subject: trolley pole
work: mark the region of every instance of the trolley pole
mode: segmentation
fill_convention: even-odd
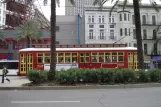
[[[78,14],[78,44],[80,44],[80,14]]]

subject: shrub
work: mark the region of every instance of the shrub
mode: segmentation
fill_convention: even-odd
[[[151,82],[157,82],[161,80],[161,70],[159,69],[149,69],[148,72],[149,77]]]
[[[117,83],[124,83],[124,80],[123,73],[119,71],[116,71],[114,74],[114,82]]]
[[[101,76],[100,81],[102,83],[114,83],[114,71],[112,69],[108,69],[102,68],[100,70],[99,68],[100,74],[100,78]]]
[[[36,70],[30,70],[29,72],[28,70],[27,77],[27,78],[35,84],[38,83],[42,83],[46,81],[47,81],[47,72],[46,71]]]
[[[137,81],[140,82],[148,82],[149,81],[148,74],[146,71],[142,70],[141,70],[137,72]]]
[[[56,73],[49,71],[47,73],[47,78],[50,82],[51,81],[55,80],[55,75]],[[57,72],[57,71],[56,70],[56,72]]]
[[[131,83],[136,81],[136,72],[132,70],[128,69],[121,69],[120,73],[121,72],[122,72],[123,78],[123,82],[127,83]]]
[[[57,74],[56,77],[56,81],[60,83],[61,84],[66,84],[64,83],[69,84],[74,84],[76,81],[76,73],[75,69],[72,68],[65,71],[63,70],[61,71],[59,71],[55,74]]]

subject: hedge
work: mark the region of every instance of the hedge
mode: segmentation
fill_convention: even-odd
[[[67,70],[56,71],[55,76],[55,81],[59,83],[60,84],[66,84],[91,83],[107,84],[122,83],[133,83],[152,82],[160,82],[161,80],[161,70],[159,69],[150,69],[147,71],[142,70],[138,71],[134,71],[131,69],[116,69],[118,68],[112,69],[107,69],[103,68],[97,69],[86,69],[76,68],[72,68]],[[44,82],[48,80],[52,80],[53,75],[51,76],[52,73],[51,72],[36,70],[32,70],[28,72],[27,76],[31,82],[38,83]]]

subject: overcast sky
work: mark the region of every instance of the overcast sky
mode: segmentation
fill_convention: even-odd
[[[50,2],[47,2],[49,3],[45,6],[44,6],[42,1],[44,0],[36,0],[40,2],[36,2],[37,7],[39,8],[42,13],[46,16],[49,21],[50,19]],[[60,0],[60,7],[57,7],[57,12],[56,10],[57,15],[65,15],[65,0]],[[149,3],[149,0],[142,0],[142,3]],[[155,0],[159,5],[161,2],[161,0]],[[132,0],[129,1],[131,2]]]

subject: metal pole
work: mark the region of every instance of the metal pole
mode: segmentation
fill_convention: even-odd
[[[80,44],[80,15],[78,13],[78,44]]]

